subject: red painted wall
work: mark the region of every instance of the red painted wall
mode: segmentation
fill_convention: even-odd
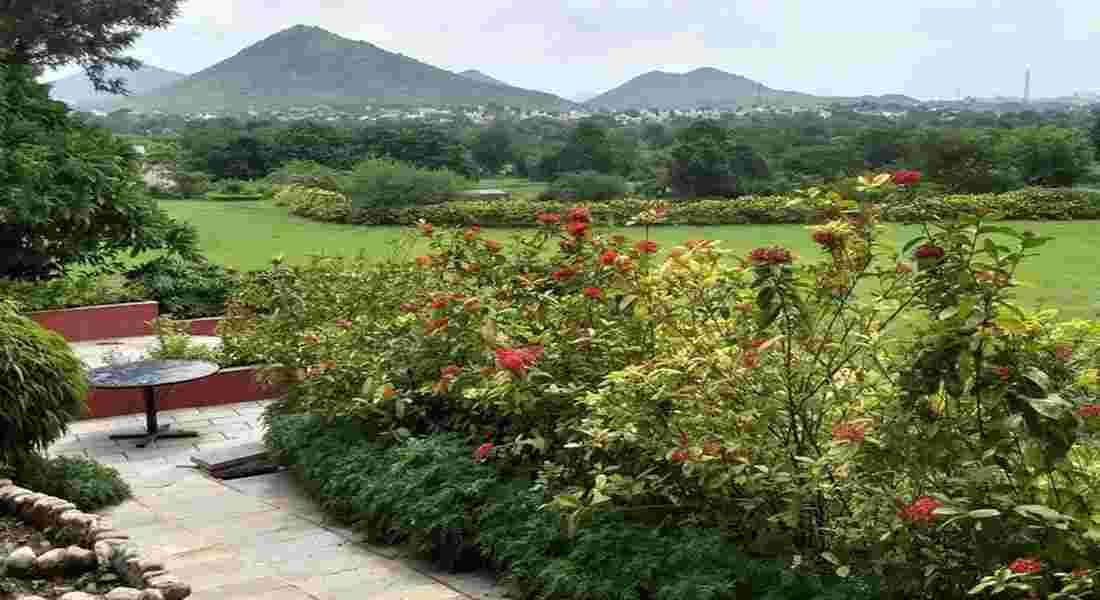
[[[217,336],[217,325],[222,321],[223,317],[210,317],[212,318],[195,319],[188,321],[190,334],[196,336]]]
[[[213,406],[268,399],[279,396],[284,391],[262,385],[256,381],[256,368],[244,367],[224,370],[206,379],[161,388],[158,400],[158,410]],[[90,393],[88,401],[89,411],[85,418],[97,418],[144,413],[144,398],[142,389],[113,390],[109,389],[95,389]]]
[[[157,302],[141,302],[137,303],[97,306],[27,313],[27,316],[45,328],[57,332],[71,342],[152,335],[153,331],[151,324],[159,315],[159,306]]]

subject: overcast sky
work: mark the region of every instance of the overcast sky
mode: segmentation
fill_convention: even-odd
[[[185,0],[180,17],[170,29],[146,33],[131,54],[152,65],[188,73],[199,71],[284,28],[297,24],[316,25],[348,38],[363,40],[450,70],[477,69],[514,85],[553,92],[569,98],[603,92],[651,69],[681,72],[706,65],[755,79],[771,87],[824,95],[902,93],[921,98],[954,98],[959,89],[964,96],[1022,95],[1024,70],[1031,65],[1033,98],[1066,95],[1079,91],[1100,91],[1100,75],[1093,65],[1100,52],[1100,0],[730,0],[388,0]]]

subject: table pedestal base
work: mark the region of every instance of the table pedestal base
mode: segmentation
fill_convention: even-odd
[[[190,438],[199,437],[199,432],[180,430],[170,431],[171,425],[160,425],[156,431],[130,434],[118,434],[108,436],[113,440],[121,440],[136,439],[141,440],[135,447],[142,448],[147,446],[150,442],[154,442],[158,439]]]
[[[157,418],[156,390],[152,387],[145,387],[144,392],[147,425],[145,433],[123,434],[109,435],[110,439],[114,440],[135,439],[141,440],[135,447],[144,448],[150,443],[162,438],[189,438],[200,437],[198,432],[182,430],[170,430],[170,425],[158,425]]]

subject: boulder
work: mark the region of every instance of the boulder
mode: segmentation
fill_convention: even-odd
[[[174,576],[168,575],[163,575],[150,580],[148,583],[150,587],[161,592],[165,600],[182,600],[191,594],[190,586],[184,583]]]
[[[105,599],[108,600],[142,600],[143,596],[143,592],[133,588],[119,587],[113,589],[107,593]]]
[[[37,557],[33,549],[27,546],[23,546],[12,552],[5,560],[5,565],[8,571],[15,573],[24,573],[33,568]]]
[[[69,592],[61,596],[58,600],[101,600],[98,596],[81,591],[72,591],[74,592]]]
[[[68,571],[80,573],[90,571],[95,569],[97,565],[97,557],[94,551],[85,549],[78,546],[69,546],[65,551],[65,566]]]
[[[60,572],[66,568],[66,550],[62,549],[53,549],[38,556],[34,563],[34,567],[37,572],[43,574],[55,574]]]

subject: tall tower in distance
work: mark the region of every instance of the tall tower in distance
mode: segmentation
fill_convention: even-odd
[[[1026,67],[1025,72],[1024,101],[1025,105],[1026,104],[1030,103],[1031,78],[1031,74],[1030,67]]]

